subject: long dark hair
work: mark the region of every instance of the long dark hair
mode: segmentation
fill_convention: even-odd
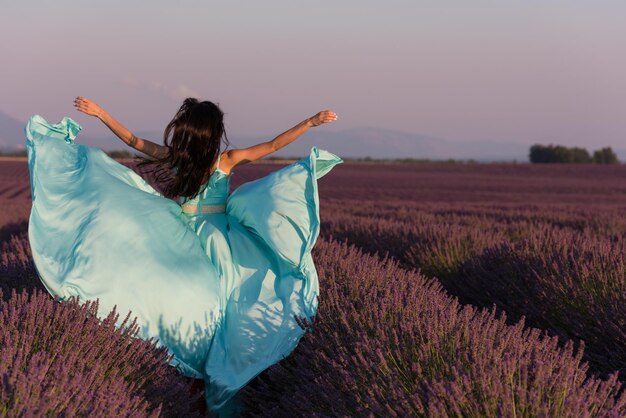
[[[137,167],[152,166],[154,177],[161,187],[164,195],[170,198],[184,196],[190,199],[196,197],[201,191],[201,187],[208,179],[211,174],[211,169],[219,156],[222,139],[226,147],[229,145],[224,126],[223,118],[224,114],[217,105],[209,101],[200,102],[194,98],[186,98],[176,114],[166,127],[164,133],[164,144],[168,149],[167,154],[161,157],[147,158],[139,155]]]

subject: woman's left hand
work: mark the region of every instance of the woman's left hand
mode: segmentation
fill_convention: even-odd
[[[102,108],[94,102],[84,97],[78,96],[74,101],[74,105],[77,110],[82,112],[88,115],[95,116],[100,118],[103,112]]]

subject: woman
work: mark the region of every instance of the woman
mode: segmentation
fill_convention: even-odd
[[[319,234],[317,179],[343,160],[332,154],[312,147],[309,157],[239,187],[228,197],[230,177],[237,166],[257,160],[293,142],[308,129],[338,119],[333,111],[322,111],[271,140],[245,149],[221,150],[222,137],[227,145],[221,109],[211,102],[187,98],[165,130],[163,146],[135,136],[95,103],[80,96],[73,102],[78,111],[100,118],[122,141],[153,158],[142,163],[156,165],[160,178],[165,180],[162,195],[133,171],[96,148],[73,143],[81,127],[67,116],[59,124],[49,124],[39,115],[32,116],[26,127],[28,157],[33,204],[29,224],[29,238],[37,272],[49,292],[62,298],[99,299],[99,316],[105,317],[115,305],[122,314],[130,310],[140,326],[142,339],[154,337],[174,355],[172,362],[184,375],[205,380],[207,406],[213,411],[223,411],[228,400],[253,377],[292,352],[305,330],[300,319],[313,320],[317,307],[318,279],[310,252]],[[171,199],[180,195],[180,204]]]

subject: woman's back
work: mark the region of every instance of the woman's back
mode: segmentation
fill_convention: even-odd
[[[194,215],[204,213],[224,213],[225,205],[230,189],[230,179],[233,173],[226,174],[220,167],[220,156],[217,161],[215,169],[207,181],[202,187],[200,193],[195,197],[190,199],[182,196],[180,202],[184,213],[188,215]]]

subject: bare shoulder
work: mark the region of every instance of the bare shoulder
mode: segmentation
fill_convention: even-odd
[[[218,166],[216,168],[225,173],[229,174],[232,169],[236,164],[233,158],[233,149],[227,150],[221,153]]]

